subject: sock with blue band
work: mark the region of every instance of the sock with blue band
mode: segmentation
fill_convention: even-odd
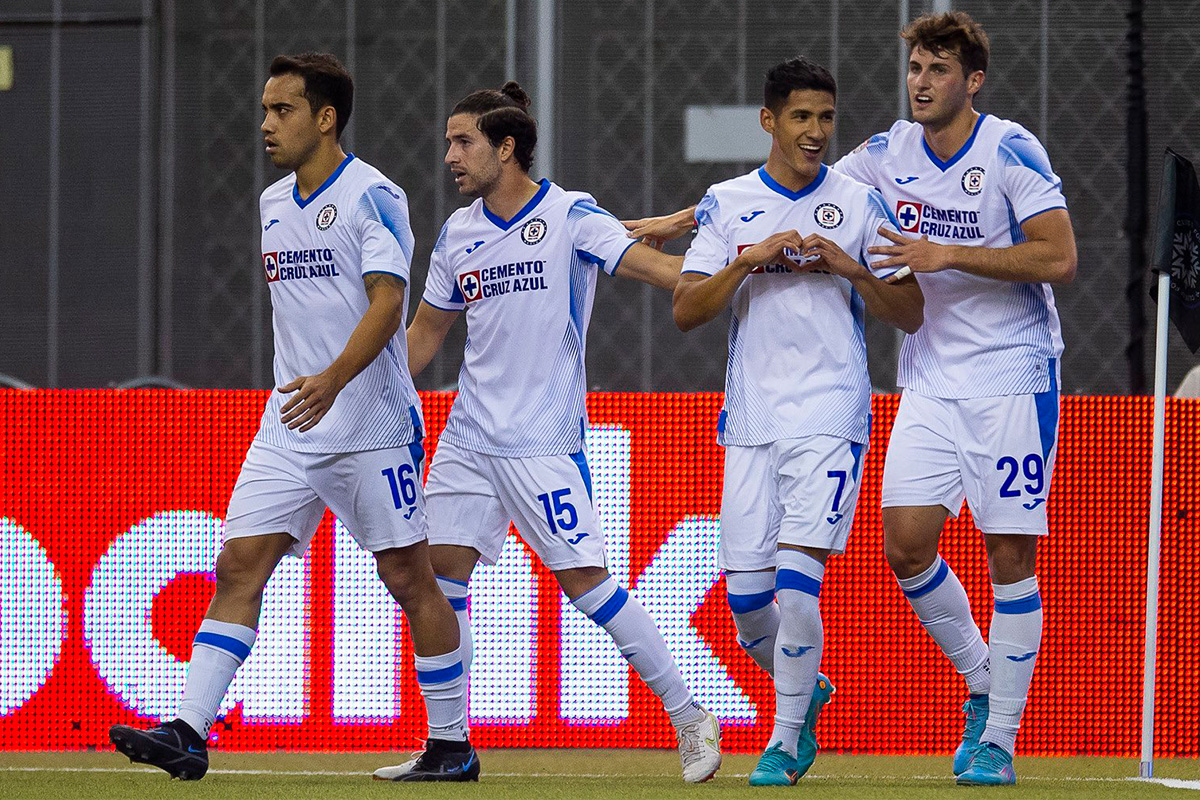
[[[206,740],[224,698],[238,668],[248,656],[256,638],[256,631],[246,626],[204,618],[195,636],[183,696],[177,717],[194,729],[201,739]]]
[[[910,578],[897,578],[898,583],[923,626],[963,677],[971,694],[988,694],[992,679],[989,670],[989,650],[972,615],[968,598],[962,584],[946,562],[939,556],[927,570]]]
[[[473,638],[468,611],[469,601],[469,591],[468,582],[437,576],[436,581],[455,612],[459,624],[460,634],[460,642],[459,651],[465,671],[469,674],[473,661]]]
[[[1025,708],[1042,636],[1043,614],[1041,598],[1036,576],[1015,583],[993,586],[995,604],[989,636],[992,683],[989,699],[989,716],[981,741],[998,745],[1011,755],[1014,751],[1016,738]]]
[[[645,608],[610,577],[572,601],[574,606],[607,631],[622,653],[642,679],[661,700],[673,724],[677,727],[694,721],[706,714],[695,703],[691,692],[684,682],[678,668],[653,620]]]
[[[466,685],[466,673],[459,648],[444,654],[426,657],[414,656],[418,684],[427,708],[429,738],[447,741],[465,741],[468,736]]]
[[[792,756],[796,756],[797,744],[811,700],[823,652],[823,626],[820,613],[819,600],[824,574],[824,565],[810,556],[797,550],[782,550],[777,554],[776,591],[780,620],[774,655],[774,678],[776,693],[776,711],[774,727],[767,747],[778,744]]]
[[[775,586],[776,576],[774,571],[752,572],[738,572],[726,571],[727,598],[738,634],[738,643],[749,656],[766,672],[773,675],[774,668],[773,657],[780,621],[779,607],[775,600]]]

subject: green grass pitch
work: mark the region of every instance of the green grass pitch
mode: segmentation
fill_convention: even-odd
[[[1017,758],[1018,786],[995,789],[956,787],[949,773],[950,758],[822,754],[811,772],[794,788],[749,788],[745,778],[756,762],[755,755],[729,755],[714,781],[696,786],[682,784],[674,751],[641,750],[491,750],[481,751],[483,774],[480,784],[397,784],[370,780],[372,769],[409,759],[408,753],[214,753],[209,775],[200,782],[173,782],[162,772],[130,764],[124,756],[113,753],[0,753],[0,798],[11,800],[133,798],[151,800],[204,800],[211,797],[247,800],[303,800],[310,798],[435,798],[617,800],[648,798],[754,798],[788,794],[823,800],[962,797],[994,793],[1008,800],[1020,798],[1101,800],[1200,796],[1186,789],[1200,790],[1200,761],[1188,759],[1160,760],[1155,771],[1165,784],[1130,780],[1138,767],[1135,760],[1108,758]]]

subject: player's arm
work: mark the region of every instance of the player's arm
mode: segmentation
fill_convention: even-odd
[[[461,312],[439,309],[422,300],[414,317],[407,330],[407,343],[409,367],[410,374],[415,377],[428,365],[440,348],[448,332]]]
[[[683,261],[683,256],[671,256],[643,243],[635,243],[625,252],[613,274],[617,276],[635,280],[661,288],[673,290],[678,282]]]
[[[1077,266],[1076,242],[1067,209],[1058,208],[1043,212],[1025,221],[1020,228],[1026,241],[1004,248],[995,248],[961,245],[944,245],[931,242],[925,237],[915,240],[882,228],[879,232],[891,241],[893,245],[870,247],[870,254],[890,256],[875,265],[883,267],[907,265],[915,272],[929,273],[952,269],[1004,281],[1061,284],[1072,282]]]
[[[924,298],[917,281],[909,274],[891,283],[879,279],[866,267],[848,255],[834,242],[818,234],[810,234],[803,242],[804,255],[818,255],[820,260],[805,265],[810,269],[821,269],[846,278],[863,299],[866,311],[879,319],[910,334],[915,333],[923,323]]]
[[[770,263],[783,263],[797,273],[808,271],[811,267],[798,265],[784,254],[784,250],[789,248],[797,252],[801,249],[802,238],[796,230],[775,233],[763,241],[742,251],[735,259],[713,275],[690,272],[681,275],[675,289],[673,300],[673,313],[676,324],[682,331],[688,331],[717,317],[730,303],[738,288],[754,268]]]
[[[679,238],[691,231],[695,223],[694,217],[696,206],[691,206],[669,215],[643,218],[635,220],[623,220],[622,223],[630,232],[628,237],[643,240],[652,247],[661,246],[662,242]]]
[[[279,389],[281,393],[295,393],[281,409],[281,420],[288,428],[306,432],[319,423],[331,407],[340,391],[378,356],[403,323],[405,307],[405,282],[399,275],[374,271],[363,276],[369,303],[368,309],[354,329],[342,353],[323,372],[309,376],[301,376]]]

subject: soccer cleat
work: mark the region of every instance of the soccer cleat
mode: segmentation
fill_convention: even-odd
[[[176,718],[152,729],[143,730],[123,725],[113,725],[109,732],[110,741],[133,762],[149,764],[165,771],[173,778],[184,780],[198,780],[206,774],[208,767],[207,743],[188,725]]]
[[[678,726],[676,731],[684,781],[690,783],[700,783],[710,780],[722,764],[722,754],[720,749],[721,731],[717,717],[711,712],[706,711],[705,716],[694,722]]]
[[[953,771],[956,776],[961,774],[968,769],[973,753],[977,746],[985,728],[989,710],[989,703],[988,696],[984,694],[971,695],[964,703],[962,710],[965,715],[966,719],[962,740],[955,752],[953,762]]]
[[[1013,762],[1013,757],[998,745],[989,742],[978,745],[975,749],[967,769],[957,777],[957,784],[962,785],[980,786],[993,785],[1012,785],[1017,782]]]
[[[819,746],[816,736],[815,730],[819,714],[824,705],[829,703],[836,689],[827,675],[819,672],[812,697],[798,741],[796,762],[798,771],[798,777],[802,777],[811,767],[815,760]]]
[[[794,786],[802,774],[798,766],[796,758],[792,757],[779,742],[765,750],[756,767],[749,777],[749,786]]]
[[[428,739],[425,744],[425,749],[416,758],[397,766],[379,768],[373,774],[374,779],[403,782],[459,782],[478,781],[480,773],[479,759],[476,752],[469,742],[456,742],[434,739]]]

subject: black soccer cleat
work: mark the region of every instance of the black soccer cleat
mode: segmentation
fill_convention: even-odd
[[[198,780],[206,774],[208,767],[207,743],[188,725],[180,719],[174,719],[154,728],[144,730],[122,725],[114,725],[110,728],[109,736],[116,749],[129,757],[132,762],[149,764],[165,771],[173,778],[184,780]]]
[[[425,749],[413,760],[397,766],[381,768],[374,773],[374,779],[404,782],[426,782],[430,781],[453,782],[478,781],[480,772],[479,760],[476,752],[469,742],[464,742],[430,739],[425,742]]]

